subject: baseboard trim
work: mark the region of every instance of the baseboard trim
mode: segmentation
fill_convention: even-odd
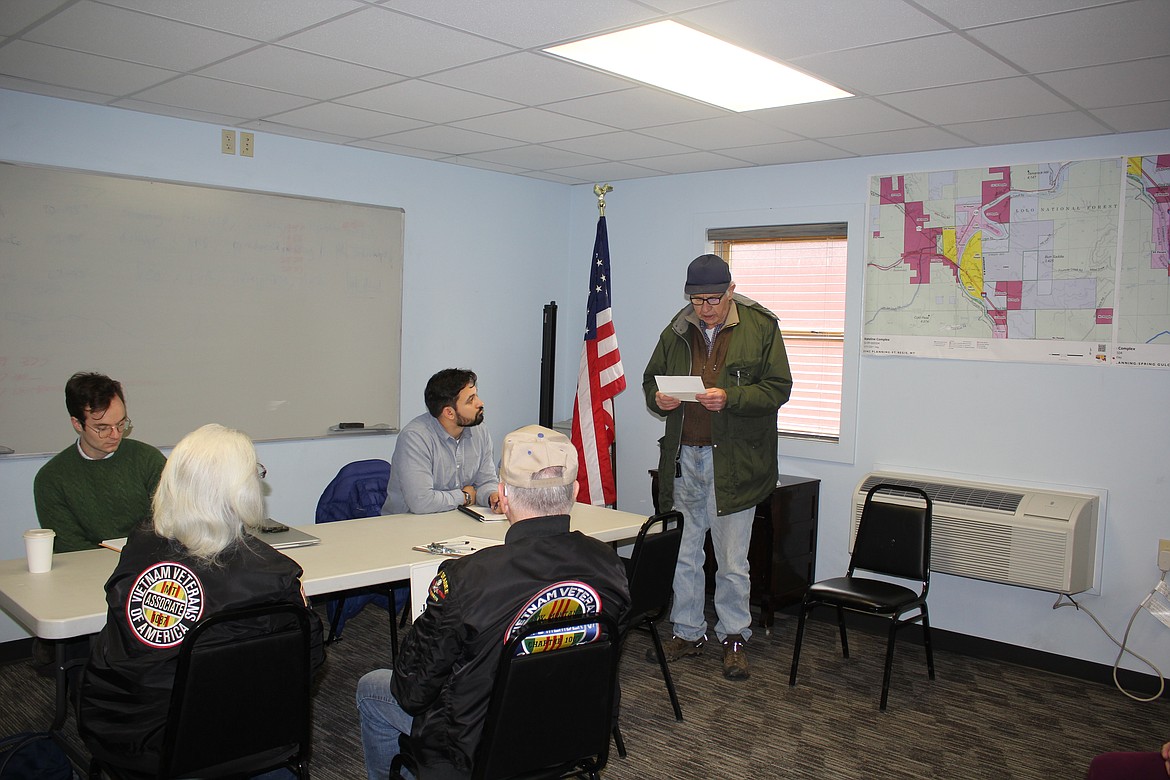
[[[932,637],[935,648],[972,657],[1014,664],[1088,681],[1114,686],[1112,666],[1033,649],[932,627]],[[1140,696],[1151,696],[1159,689],[1159,678],[1155,675],[1119,669],[1116,678],[1126,690]],[[32,638],[27,638],[0,643],[0,665],[27,661],[32,655]],[[849,630],[862,630],[875,634],[885,634],[882,621],[867,616],[851,615],[846,619]],[[899,640],[922,644],[922,632],[912,628],[900,633]],[[812,614],[812,619],[824,622],[836,622],[830,612],[819,610]],[[796,617],[795,608],[782,610]]]
[[[1094,662],[941,629],[932,626],[931,635],[935,649],[962,654],[970,657],[1008,663],[1111,686],[1115,685],[1112,666]],[[1159,691],[1159,676],[1118,668],[1117,680],[1128,692],[1141,697],[1152,696]],[[848,630],[862,630],[885,637],[889,622],[871,616],[850,613],[845,620]],[[922,631],[911,627],[899,632],[899,641],[922,645]],[[836,625],[836,619],[830,609],[813,610],[811,619]],[[790,614],[796,618],[796,608],[792,607]]]
[[[1087,681],[1114,686],[1113,666],[981,638],[933,628],[931,632],[935,647],[977,658],[1004,662],[1037,669]],[[1117,681],[1129,692],[1142,697],[1154,695],[1160,689],[1158,676],[1119,668],[1117,672]],[[916,643],[921,644],[921,632]]]

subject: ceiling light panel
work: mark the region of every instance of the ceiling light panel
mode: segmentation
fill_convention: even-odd
[[[737,112],[841,98],[851,94],[799,71],[672,21],[664,21],[544,49],[545,52],[623,76]]]

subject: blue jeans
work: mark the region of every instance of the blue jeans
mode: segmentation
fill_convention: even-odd
[[[410,734],[413,718],[401,708],[391,693],[390,687],[393,671],[386,669],[377,669],[366,674],[360,679],[357,686],[356,701],[360,716],[362,741],[368,780],[386,780],[392,761],[399,752],[399,734]],[[404,769],[403,776],[409,779],[412,775]]]
[[[720,642],[730,635],[740,634],[746,642],[751,636],[750,587],[748,552],[755,511],[754,507],[721,517],[717,516],[714,482],[713,447],[681,446],[680,451],[681,476],[674,479],[674,505],[684,516],[683,534],[673,582],[674,599],[671,614],[674,635],[689,641],[696,641],[706,635],[705,599],[704,544],[706,533],[710,530],[717,565],[715,603],[718,621],[714,629]]]

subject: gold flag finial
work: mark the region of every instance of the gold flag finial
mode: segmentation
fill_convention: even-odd
[[[607,183],[603,185],[599,184],[595,184],[593,190],[597,197],[599,214],[602,218],[605,214],[605,194],[613,190],[613,187]]]

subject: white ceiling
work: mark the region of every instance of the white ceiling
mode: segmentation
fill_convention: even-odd
[[[1055,139],[1170,128],[1170,0],[416,0],[0,0],[0,88],[4,88],[467,165],[573,184],[836,158]],[[855,94],[854,98],[738,114],[541,54],[551,45],[668,17],[816,75]]]

